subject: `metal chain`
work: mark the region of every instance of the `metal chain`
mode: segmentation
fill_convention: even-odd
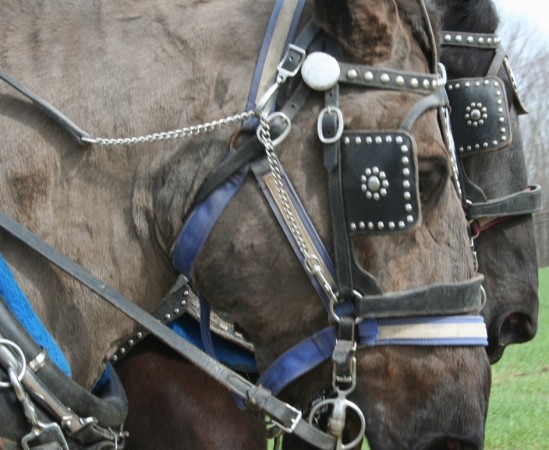
[[[134,137],[120,138],[88,137],[83,137],[82,141],[88,143],[105,146],[128,145],[161,141],[176,139],[180,139],[205,133],[212,132],[221,128],[231,126],[249,118],[256,114],[254,111],[246,111],[232,116],[198,125],[175,130]]]
[[[297,224],[293,213],[290,207],[291,202],[285,188],[281,173],[281,166],[278,158],[274,150],[274,146],[270,134],[270,126],[267,117],[262,113],[259,118],[261,127],[259,135],[266,152],[272,175],[273,173],[277,191],[280,197],[284,210],[284,212],[288,220],[290,230],[295,239],[298,246],[303,255],[306,260],[310,257],[306,244]]]

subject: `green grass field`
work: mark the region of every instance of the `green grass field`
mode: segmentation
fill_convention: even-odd
[[[539,271],[540,311],[537,336],[529,343],[511,346],[507,348],[502,359],[493,368],[493,379],[486,433],[485,450],[542,450],[549,449],[549,266]]]

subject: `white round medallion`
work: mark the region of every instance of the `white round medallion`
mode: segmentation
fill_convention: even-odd
[[[340,73],[340,68],[336,59],[328,54],[321,52],[313,52],[307,56],[301,68],[301,72],[303,80],[311,89],[319,91],[327,91],[336,85],[339,79]]]

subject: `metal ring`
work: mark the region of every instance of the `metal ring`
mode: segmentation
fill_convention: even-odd
[[[319,409],[323,407],[331,404],[335,406],[336,401],[343,401],[347,409],[353,409],[359,418],[361,424],[359,432],[356,438],[352,441],[346,444],[343,444],[338,448],[342,450],[349,450],[353,448],[359,444],[363,439],[365,434],[366,424],[364,415],[360,409],[356,404],[352,402],[347,399],[333,398],[335,399],[326,399],[319,402],[312,408],[309,417],[308,421],[310,425],[313,425],[314,416]]]
[[[21,360],[21,368],[19,373],[17,376],[18,381],[21,382],[25,374],[27,366],[25,357],[20,347],[12,341],[2,338],[0,341],[0,345],[4,345],[6,347],[11,347],[20,358]],[[11,387],[11,382],[0,382],[0,388],[6,388]],[[11,368],[11,363],[10,365],[8,361],[7,365]]]

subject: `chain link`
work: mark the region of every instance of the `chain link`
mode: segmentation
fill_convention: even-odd
[[[236,124],[257,114],[253,111],[247,111],[232,116],[198,125],[164,132],[155,133],[147,135],[123,138],[86,137],[81,138],[83,142],[105,146],[129,145],[169,140],[186,138],[213,131]]]

